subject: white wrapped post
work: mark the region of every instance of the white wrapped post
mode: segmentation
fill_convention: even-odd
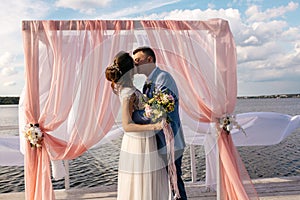
[[[65,177],[66,176],[66,172],[65,167],[62,160],[51,160],[52,171],[52,175],[55,180],[59,180]]]
[[[221,179],[220,178],[221,173],[220,172],[220,156],[219,151],[218,144],[217,142],[216,149],[216,166],[217,178],[216,176],[217,180],[217,184],[216,189],[217,187],[216,191],[217,195],[217,200],[220,200],[221,199],[220,194],[221,185],[220,182]],[[217,139],[218,141],[218,138]]]
[[[65,178],[65,188],[66,190],[70,189],[70,185],[69,172],[69,164],[68,160],[64,160],[65,169],[66,173]]]
[[[191,169],[191,173],[192,183],[195,183],[196,181],[196,169],[195,156],[195,152],[194,145],[190,145],[190,153]]]

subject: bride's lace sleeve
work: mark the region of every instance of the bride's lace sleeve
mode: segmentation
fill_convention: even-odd
[[[133,108],[134,108],[131,116],[134,123],[139,124],[149,124],[151,123],[151,119],[145,116],[145,103],[147,99],[146,98],[139,90],[136,90],[133,96],[134,101],[133,102]]]
[[[146,98],[139,90],[136,90],[132,95],[132,101],[134,110],[142,110],[146,107],[144,107],[146,101],[145,97]]]
[[[124,89],[123,87],[120,91],[120,94],[119,96],[121,103],[123,99],[126,98],[130,98],[131,95],[135,92],[132,88],[126,87]]]
[[[144,102],[146,101],[143,101],[143,94],[137,90],[135,90],[132,88],[123,88],[120,93],[120,100],[122,103],[124,99],[128,99],[129,101],[129,105],[130,113],[131,113],[136,110],[140,110],[144,109]]]

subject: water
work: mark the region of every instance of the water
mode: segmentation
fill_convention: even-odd
[[[299,156],[300,150],[300,129],[299,129],[279,144],[270,146],[239,147],[238,149],[251,178],[253,179],[258,178],[281,177],[286,176],[300,176],[300,160]],[[121,139],[104,145],[103,147],[89,151],[74,160],[69,161],[70,167],[70,188],[81,187],[91,187],[105,185],[115,185],[117,182],[118,158]],[[300,115],[300,98],[288,98],[286,99],[238,99],[235,111],[235,113],[256,112],[275,112],[293,115]],[[23,167],[10,167],[0,166],[0,193],[24,191],[24,186]],[[18,106],[0,106],[0,135],[6,134],[13,135],[18,135],[18,129],[9,130],[9,128],[18,126]],[[196,161],[197,181],[205,181],[205,158],[204,151],[202,146],[196,146],[195,150],[196,154]],[[189,152],[190,148],[186,148],[182,167],[183,171],[183,179],[186,181],[191,181]],[[55,189],[60,189],[64,188],[64,180],[57,181],[53,180],[53,185]]]
[[[300,98],[286,98],[278,99],[272,98],[274,99],[238,99],[236,104],[235,113],[257,112],[276,112],[291,115],[299,115],[300,113]]]
[[[0,105],[0,135],[18,135],[18,130],[16,130],[16,129],[18,125],[18,106],[16,105]]]
[[[251,178],[283,177],[284,176],[300,176],[300,159],[299,155],[300,151],[300,129],[298,129],[284,140],[280,143],[276,145],[266,146],[243,147],[239,147],[238,149],[246,167]],[[236,113],[255,112],[275,112],[292,115],[300,115],[300,98],[288,98],[286,99],[238,99],[235,111]]]

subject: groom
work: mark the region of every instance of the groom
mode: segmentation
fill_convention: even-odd
[[[181,165],[182,163],[182,157],[185,147],[185,143],[179,115],[179,98],[178,89],[175,81],[171,75],[167,72],[162,70],[156,66],[156,57],[154,51],[149,47],[139,47],[133,51],[133,58],[136,66],[137,74],[143,74],[147,76],[147,80],[143,88],[143,93],[151,98],[153,93],[154,89],[158,89],[162,91],[168,90],[172,95],[175,99],[175,107],[174,111],[168,114],[171,119],[170,124],[174,133],[175,164],[176,168],[177,176],[177,182],[180,195],[182,200],[186,200],[187,198],[185,190],[184,183],[181,177],[182,175]],[[165,137],[163,131],[161,131],[156,134],[158,150],[162,157],[166,157],[166,142]]]

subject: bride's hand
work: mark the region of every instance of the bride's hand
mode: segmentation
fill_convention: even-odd
[[[167,122],[165,118],[162,119],[162,120],[154,124],[154,130],[159,130],[163,129],[163,128],[166,124]]]

